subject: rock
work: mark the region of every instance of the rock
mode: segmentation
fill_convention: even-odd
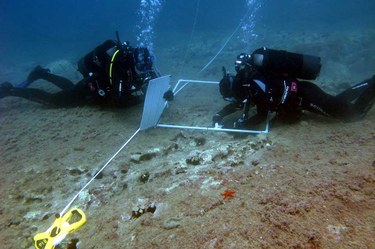
[[[164,149],[163,153],[166,155],[175,151],[179,148],[179,145],[175,142],[173,142],[173,143],[169,145],[169,146]]]
[[[207,150],[205,151],[204,151],[199,155],[200,161],[204,164],[212,163],[213,162],[213,158],[214,150]]]
[[[38,219],[42,216],[42,212],[40,211],[31,211],[27,213],[26,213],[23,218],[28,222],[33,221]]]
[[[57,60],[47,65],[47,68],[51,70],[52,73],[59,75],[65,75],[63,76],[75,82],[80,81],[78,80],[82,79],[82,75],[77,71],[76,66],[72,63],[66,60]]]
[[[43,201],[44,196],[42,195],[32,195],[30,196],[25,196],[24,201],[25,204],[30,204],[35,202],[40,203],[44,202]]]
[[[163,228],[167,230],[173,229],[179,227],[180,225],[181,219],[177,218],[172,218],[168,220],[163,223]]]
[[[131,154],[130,160],[133,162],[139,163],[141,161],[140,157],[141,159],[141,154],[133,154],[132,156]]]
[[[177,168],[175,171],[175,173],[176,175],[186,173],[187,171],[187,169],[185,168]]]
[[[155,157],[159,155],[160,155],[161,151],[159,148],[155,148],[151,150],[150,150],[145,153],[139,153],[131,155],[130,159],[132,162],[139,163],[142,161],[146,161],[150,160]]]
[[[213,162],[216,159],[220,158],[220,159],[224,158],[226,154],[224,152],[213,149],[209,149],[201,152],[197,150],[195,150],[191,151],[187,159],[186,158],[186,163],[190,164],[190,165],[209,164]]]
[[[143,172],[140,176],[139,179],[142,183],[146,183],[148,180],[150,176],[149,172],[145,171],[147,172]]]
[[[199,138],[194,138],[195,146],[201,146],[206,144],[206,138],[204,137],[197,137]]]
[[[99,180],[103,178],[104,176],[103,172],[100,172],[99,175],[97,171],[95,174],[95,175],[98,174],[95,178],[95,179]]]
[[[349,228],[345,226],[340,224],[336,225],[331,225],[331,224],[327,226],[328,233],[334,240],[338,241],[343,240],[345,236],[350,230]]]
[[[187,163],[191,165],[199,165],[200,163],[200,152],[196,150],[192,151],[191,151],[186,160],[186,164]]]
[[[69,168],[71,169],[67,169],[70,175],[75,176],[81,175],[84,171],[78,168]]]
[[[159,148],[155,148],[153,149],[146,152],[146,153],[141,155],[140,160],[142,161],[146,161],[150,160],[155,157],[159,155],[160,155],[161,151]]]
[[[233,153],[233,150],[231,145],[221,145],[217,150],[217,152],[214,157],[219,157],[224,158]]]

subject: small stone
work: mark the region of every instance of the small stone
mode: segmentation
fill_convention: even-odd
[[[139,163],[141,160],[141,154],[133,154],[132,156],[131,154],[130,160],[133,162]]]
[[[73,169],[69,169],[69,174],[73,176],[77,176],[82,174],[83,172],[79,169],[75,168]]]
[[[25,197],[24,201],[26,204],[30,204],[35,202],[40,203],[44,202],[43,201],[43,200],[42,196],[34,195],[35,196],[31,196]]]
[[[200,161],[201,161],[205,164],[210,163],[212,163],[213,159],[213,152],[214,154],[213,150],[209,150],[202,152],[199,157]]]
[[[186,159],[186,163],[190,164],[196,166],[194,165],[198,165],[200,164],[200,160],[199,157],[193,157]]]
[[[84,151],[84,147],[74,147],[73,150],[76,151]]]
[[[199,151],[193,150],[195,151],[190,152],[190,153],[187,159],[186,158],[186,163],[193,165],[199,165],[200,163],[200,155]]]
[[[136,218],[140,217],[143,213],[143,210],[141,209],[137,209],[139,210],[133,210],[132,213],[132,217],[131,215],[132,218]]]
[[[146,161],[150,160],[155,157],[159,155],[161,152],[162,151],[158,148],[154,148],[154,149],[148,151],[140,156],[140,160],[142,161]]]
[[[150,150],[143,154],[139,153],[131,155],[130,159],[132,162],[139,163],[142,161],[146,161],[150,160],[155,157],[161,154],[161,150],[159,148],[155,148],[151,150]]]
[[[175,171],[176,176],[178,174],[186,173],[188,171],[184,168],[177,168]]]
[[[95,179],[99,179],[98,180],[103,178],[104,175],[101,171],[95,178]],[[94,173],[97,174],[97,173],[98,172]]]
[[[180,222],[181,220],[177,218],[172,218],[168,220],[163,223],[163,228],[167,230],[173,229],[178,227],[180,226]]]
[[[80,239],[70,239],[72,240],[68,241],[67,245],[67,249],[76,249],[78,248],[79,240]]]
[[[201,146],[205,144],[206,142],[206,138],[202,137],[197,137],[199,138],[194,138],[195,145],[197,146]]]
[[[128,188],[128,184],[126,183],[125,182],[122,186],[123,190],[127,189]]]
[[[50,216],[48,213],[46,214],[44,214],[41,219],[42,221],[47,220],[48,220],[48,219]]]
[[[155,204],[151,204],[146,210],[146,212],[149,212],[154,213],[156,211],[156,207]]]
[[[139,176],[139,180],[143,183],[146,183],[148,180],[150,176],[149,172],[146,172],[142,173],[140,177]]]
[[[250,163],[254,166],[256,166],[260,163],[259,162],[258,160],[254,160]]]

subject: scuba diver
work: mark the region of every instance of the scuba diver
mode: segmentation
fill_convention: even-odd
[[[211,118],[214,126],[223,126],[224,117],[243,109],[243,115],[234,124],[234,128],[242,128],[258,124],[266,120],[269,112],[274,112],[279,120],[287,122],[297,121],[301,116],[304,110],[345,121],[354,121],[363,118],[373,105],[375,98],[375,76],[355,85],[335,96],[326,93],[316,85],[308,80],[313,80],[319,75],[321,66],[319,57],[308,55],[292,53],[286,51],[263,48],[259,48],[250,55],[243,53],[237,56],[235,63],[236,76],[228,74],[223,67],[224,76],[220,83],[220,92],[225,100],[231,102]],[[249,111],[252,106],[256,106],[256,114],[249,118]]]
[[[128,42],[121,43],[117,34],[117,41],[113,40],[108,40],[98,46],[78,61],[78,71],[83,75],[83,79],[75,84],[66,78],[50,73],[49,69],[45,69],[38,66],[29,74],[26,81],[14,86],[10,82],[5,82],[0,85],[0,99],[9,96],[13,96],[20,97],[43,104],[51,105],[57,107],[73,107],[85,105],[91,103],[100,105],[121,107],[134,105],[140,102],[147,89],[149,80],[161,76],[153,65],[153,59],[146,47],[131,47]],[[43,79],[52,83],[62,90],[56,93],[50,93],[37,88],[28,88],[32,83],[39,79]]]

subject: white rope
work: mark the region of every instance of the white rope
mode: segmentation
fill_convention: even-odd
[[[198,72],[198,74],[204,71],[216,58],[222,51],[224,49],[231,39],[241,26],[245,18],[248,14],[250,10],[250,8],[245,14],[238,25],[232,33],[227,39],[223,46],[220,49],[212,59]]]
[[[178,75],[180,75],[182,70],[182,67],[185,65],[187,56],[189,52],[191,49],[191,45],[193,36],[195,32],[198,17],[200,2],[200,0],[197,1],[197,2],[195,15],[193,24],[192,31],[191,31],[188,43],[187,48],[184,55],[183,59],[178,71]]]
[[[104,169],[108,166],[111,162],[127,145],[138,133],[140,130],[140,128],[138,128],[138,130],[121,146],[113,155],[102,167],[82,188],[71,200],[66,206],[60,213],[60,216],[62,216],[66,211],[78,197],[88,186]]]

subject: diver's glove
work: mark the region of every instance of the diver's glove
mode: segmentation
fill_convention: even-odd
[[[139,80],[142,84],[147,83],[152,79],[156,78],[156,74],[152,71],[150,70],[139,74]]]
[[[172,90],[169,90],[165,92],[163,96],[163,98],[167,101],[172,101],[174,98],[174,94]]]
[[[214,127],[219,126],[223,125],[222,124],[223,118],[220,114],[215,114],[212,119],[213,125]]]
[[[245,121],[245,119],[241,117],[242,118],[239,118],[235,123],[234,121],[233,128],[236,129],[243,129]]]

